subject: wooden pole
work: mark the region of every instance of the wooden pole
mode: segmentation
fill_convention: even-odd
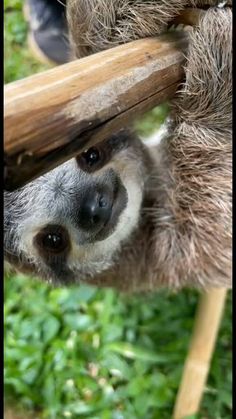
[[[180,384],[173,415],[173,419],[183,419],[187,416],[192,415],[197,413],[199,408],[205,385],[208,373],[218,331],[222,315],[227,292],[227,289],[211,289],[200,297],[199,305],[197,310],[193,334],[188,354],[186,360],[182,377],[181,386]]]
[[[171,33],[155,38],[139,40],[77,60],[16,82],[5,85],[4,122],[5,180],[5,189],[11,190],[23,185],[28,181],[60,164],[93,144],[105,139],[110,134],[125,126],[130,120],[173,96],[183,76],[184,54],[188,44],[188,33],[183,31],[178,33]]]

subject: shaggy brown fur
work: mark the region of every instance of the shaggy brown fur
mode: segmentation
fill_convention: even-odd
[[[142,224],[128,245],[124,248],[113,269],[90,281],[100,285],[116,286],[121,289],[145,290],[163,286],[170,286],[176,288],[186,285],[205,286],[231,286],[231,185],[232,177],[231,168],[232,134],[231,99],[232,71],[231,67],[232,51],[232,14],[229,8],[222,9],[210,8],[202,19],[199,25],[192,33],[186,68],[186,81],[172,103],[173,123],[171,135],[161,143],[160,154],[160,162],[156,166],[149,190],[144,201]],[[68,18],[77,56],[84,55],[147,35],[155,35],[165,30],[167,23],[186,6],[200,5],[203,1],[154,0],[150,1],[128,0],[71,0],[68,4]],[[206,2],[213,5],[214,1]]]
[[[214,0],[139,0],[69,0],[67,3],[67,16],[69,27],[71,34],[71,43],[74,53],[77,57],[81,57],[121,44],[137,39],[149,36],[155,36],[165,31],[169,22],[173,20],[185,7],[193,7],[207,5],[215,6],[218,2]],[[231,4],[233,0],[229,0],[226,4]]]

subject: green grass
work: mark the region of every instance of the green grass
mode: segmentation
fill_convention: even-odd
[[[184,361],[189,343],[198,296],[196,291],[186,290],[176,295],[163,291],[154,295],[138,296],[123,296],[111,290],[101,290],[84,286],[68,288],[52,289],[48,285],[20,275],[8,275],[5,279],[5,337],[4,341],[5,363],[4,367],[5,397],[19,406],[42,418],[139,419],[170,419]],[[222,323],[200,412],[194,419],[227,419],[232,417],[231,376],[232,357],[231,346],[231,293],[229,293]],[[9,82],[44,69],[32,56],[26,45],[27,26],[23,21],[21,9],[22,1],[7,0],[3,3],[8,10],[5,14],[5,81]],[[141,133],[149,133],[163,121],[167,108],[159,107],[147,115],[139,126]]]
[[[173,295],[165,291],[152,296],[122,296],[111,290],[100,290],[83,286],[79,287],[54,289],[37,281],[19,275],[9,277],[5,283],[5,389],[6,395],[19,401],[28,409],[38,409],[44,418],[83,417],[106,419],[131,418],[170,419],[193,324],[193,320],[198,294],[190,290]],[[226,311],[223,321],[199,418],[231,418],[231,299],[229,295]]]

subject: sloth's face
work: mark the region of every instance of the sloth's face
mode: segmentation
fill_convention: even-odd
[[[90,148],[85,152],[32,182],[23,188],[13,193],[5,193],[4,235],[5,257],[8,262],[19,270],[29,272],[56,283],[66,283],[82,280],[101,272],[111,266],[123,242],[127,239],[138,224],[145,180],[147,174],[143,156],[144,150],[140,141],[125,131],[121,131],[98,146]]]

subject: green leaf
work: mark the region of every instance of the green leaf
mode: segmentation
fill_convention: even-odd
[[[149,362],[156,363],[166,363],[169,359],[169,357],[163,356],[158,354],[154,352],[149,351],[143,348],[123,342],[117,342],[106,345],[106,350],[109,351],[113,351],[118,353],[129,359],[137,359]]]
[[[69,314],[65,314],[63,318],[64,323],[69,326],[70,329],[73,330],[81,331],[86,330],[93,324],[93,322],[90,316],[84,314],[80,314],[79,312],[77,313]]]
[[[60,324],[59,320],[55,317],[51,315],[48,315],[47,319],[44,322],[42,328],[43,336],[43,340],[46,344],[47,343],[54,338],[57,334],[60,328]]]
[[[65,412],[69,412],[73,415],[82,415],[86,414],[86,415],[94,412],[94,407],[85,403],[82,401],[77,401],[77,402],[69,404],[64,410],[63,414],[65,418],[67,416]]]

